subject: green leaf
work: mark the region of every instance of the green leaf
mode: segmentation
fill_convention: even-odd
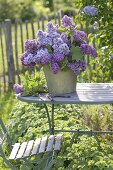
[[[71,48],[72,56],[72,60],[77,60],[75,61],[83,60],[83,56],[82,52],[80,48],[76,46],[77,47],[73,46]]]
[[[58,30],[62,32],[65,32],[66,30],[66,28],[64,27],[59,27]]]

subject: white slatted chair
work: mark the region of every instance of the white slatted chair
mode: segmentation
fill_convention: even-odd
[[[32,140],[21,143],[15,143],[13,146],[12,150],[8,159],[6,157],[3,151],[2,146],[1,144],[3,144],[3,140],[4,138],[2,133],[0,140],[2,143],[1,142],[0,145],[0,154],[2,157],[4,161],[7,165],[7,166],[13,170],[16,170],[16,166],[14,166],[10,163],[13,161],[24,161],[25,165],[29,167],[31,167],[32,170],[47,170],[51,169],[55,161],[57,154],[61,149],[62,134],[57,134],[56,136],[54,135],[50,135],[49,137],[45,136],[46,137],[39,138],[35,140]],[[7,131],[1,119],[0,120],[0,124],[4,132],[5,129],[5,138],[7,135]],[[33,156],[35,156],[33,161],[29,159]],[[11,145],[10,139],[8,139],[8,143],[10,143]]]

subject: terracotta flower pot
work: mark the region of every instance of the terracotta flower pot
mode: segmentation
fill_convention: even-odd
[[[46,79],[49,92],[50,93],[53,95],[63,95],[69,93],[76,92],[76,89],[77,77],[72,70],[68,69],[67,71],[60,71],[56,74],[54,74],[49,66],[50,65],[44,65],[43,68]]]

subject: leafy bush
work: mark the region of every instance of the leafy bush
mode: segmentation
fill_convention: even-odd
[[[40,72],[35,69],[35,70],[31,72],[33,73],[29,73],[29,71],[26,71],[25,74],[21,75],[20,75],[22,83],[22,85],[24,88],[24,90],[23,95],[27,96],[28,95],[37,95],[37,91],[38,93],[43,92],[47,92],[46,83],[45,77],[43,71],[40,70]]]
[[[91,136],[79,135],[75,135],[74,140],[74,142],[71,146],[71,140],[73,135],[69,133],[63,133],[63,141],[62,150],[59,154],[54,165],[53,170],[108,170],[112,170],[113,168],[113,154],[112,139],[109,135],[108,141],[107,138],[107,134],[105,137],[99,135],[98,138],[100,142],[100,147],[95,137]],[[48,134],[49,136],[48,128],[48,124],[47,117],[44,106],[43,105],[35,104],[29,104],[21,102],[18,102],[12,112],[10,116],[11,118],[9,129],[10,135],[13,142],[21,142],[27,140],[34,139],[37,137],[41,137],[46,134],[47,135]],[[99,119],[100,115],[100,108],[94,107],[93,105],[90,109],[90,107],[74,105],[56,105],[55,108],[55,128],[58,129],[90,129],[87,125],[91,126],[86,120],[86,118],[89,114],[91,110],[90,118],[95,120],[92,121],[92,126],[93,128],[93,122],[95,126],[96,121],[94,117],[94,113],[96,113],[96,118],[98,114],[98,119],[102,125],[101,129],[103,127],[103,123],[108,124],[113,121],[112,120],[112,114],[111,116],[111,120],[106,119],[106,121],[102,119]],[[108,105],[107,107],[103,106],[101,110],[105,117],[105,113],[109,110],[108,114],[112,112],[112,106]],[[48,104],[49,111],[50,113],[51,109],[50,104],[49,106]],[[21,164],[20,170],[25,166]],[[100,130],[100,124],[99,126],[96,130]],[[87,110],[88,108],[89,112],[87,114]]]
[[[13,0],[8,1],[4,0],[0,0],[0,21],[4,21],[5,19],[9,18],[13,20],[14,20],[16,14],[15,10],[16,12],[15,5],[15,4]]]
[[[83,25],[86,25],[86,27],[90,26],[92,28],[95,21],[96,21],[98,25],[96,29],[91,32],[90,36],[95,38],[92,38],[92,42],[94,42],[96,47],[98,47],[98,53],[99,55],[98,60],[93,68],[94,70],[92,73],[92,75],[90,75],[91,81],[104,82],[108,82],[112,80],[113,80],[113,68],[112,70],[113,64],[113,45],[112,47],[113,42],[113,38],[112,34],[113,30],[113,24],[112,20],[113,12],[113,2],[112,2],[108,0],[98,0],[100,1],[90,0],[86,1],[82,0],[73,0],[74,3],[75,1],[75,7],[80,9],[79,12],[80,16],[78,18],[80,22],[82,22]],[[96,6],[98,9],[98,14],[92,17],[84,14],[83,9],[86,6]],[[84,77],[86,78],[89,73],[86,73],[88,74]],[[89,68],[90,70],[91,72],[92,68]],[[88,29],[87,31],[89,31]],[[95,40],[96,38],[96,42]],[[88,22],[85,22],[86,21]]]

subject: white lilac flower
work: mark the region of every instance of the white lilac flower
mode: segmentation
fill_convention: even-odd
[[[93,28],[94,30],[97,29],[98,25],[98,22],[95,21],[93,25]]]
[[[98,13],[98,8],[94,6],[85,6],[87,7],[83,7],[85,8],[83,9],[86,15],[93,16],[97,15]]]
[[[110,60],[113,59],[113,53],[109,58]]]

